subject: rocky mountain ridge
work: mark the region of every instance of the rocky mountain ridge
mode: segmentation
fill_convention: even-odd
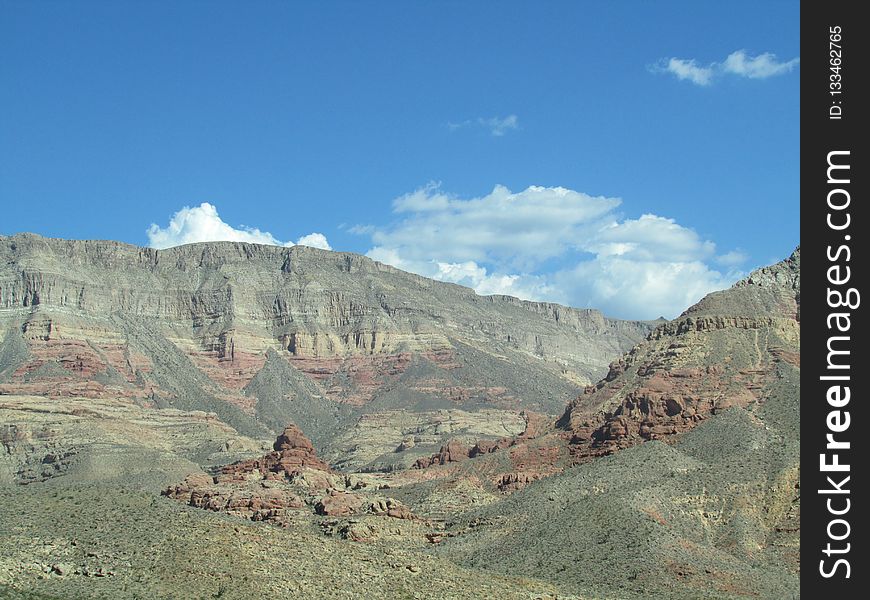
[[[107,241],[56,240],[25,233],[0,239],[0,393],[63,397],[126,398],[144,407],[208,411],[246,436],[269,440],[289,423],[297,423],[330,460],[340,460],[346,468],[388,469],[410,464],[456,434],[470,439],[491,435],[490,420],[472,416],[489,410],[496,422],[514,421],[522,409],[557,415],[568,398],[605,372],[607,363],[649,333],[653,324],[608,319],[599,312],[497,296],[481,297],[469,289],[416,276],[357,255],[297,246],[289,248],[230,242],[202,243],[160,250]],[[385,451],[374,455],[365,440],[349,440],[344,434],[349,426],[378,437]],[[397,455],[392,452],[409,436],[415,446]],[[400,411],[415,418],[390,423]],[[387,426],[376,431],[367,425],[380,420]]]
[[[467,510],[445,535],[437,551],[468,566],[504,573],[540,574],[609,597],[731,598],[736,597],[783,598],[798,594],[800,565],[800,247],[786,260],[754,272],[727,290],[710,294],[674,320],[660,325],[642,342],[611,365],[607,376],[571,402],[556,423],[535,436],[504,439],[492,454],[454,447],[440,454],[441,466],[427,468],[452,481],[488,472],[490,484],[513,493],[502,501]]]
[[[710,294],[672,321],[659,325],[647,339],[611,365],[607,376],[568,405],[557,425],[570,432],[576,453],[608,454],[615,448],[686,431],[711,416],[731,407],[745,407],[764,400],[764,390],[776,373],[775,364],[784,362],[800,368],[800,247],[785,261],[757,270],[727,290]]]
[[[15,304],[0,315],[12,326],[0,345],[0,409],[11,426],[0,431],[6,458],[0,465],[8,494],[0,496],[0,511],[7,515],[36,502],[66,516],[47,525],[29,513],[15,517],[20,526],[0,537],[0,584],[24,590],[99,589],[119,597],[144,585],[137,566],[171,551],[186,557],[231,524],[223,545],[238,550],[208,554],[226,588],[244,596],[265,589],[324,595],[314,582],[336,577],[359,597],[408,596],[431,597],[532,597],[717,599],[793,597],[798,591],[800,506],[799,435],[800,249],[787,261],[755,272],[728,290],[711,294],[675,320],[648,327],[643,340],[612,360],[595,385],[576,386],[560,399],[561,417],[526,400],[559,394],[549,358],[567,309],[506,299],[477,299],[462,305],[464,315],[443,312],[457,286],[418,288],[403,279],[344,279],[332,253],[295,256],[296,268],[316,275],[277,310],[290,317],[266,328],[250,297],[237,290],[204,312],[214,321],[134,315],[118,307],[106,318],[93,317],[75,301],[59,307],[47,302],[62,286],[45,273],[27,307]],[[291,348],[291,330],[304,324],[320,336],[376,322],[380,331],[400,333],[420,346],[390,349],[388,344]],[[295,278],[274,273],[277,258],[261,274],[198,268],[188,256],[169,278],[190,309],[201,306],[189,298],[212,295],[217,277]],[[199,560],[168,558],[148,581],[171,596],[194,585],[222,595],[199,575]],[[291,540],[298,545],[267,573],[308,570],[310,549],[316,548],[316,573],[305,571],[288,583],[262,574],[252,583],[243,576],[273,564],[266,540]],[[426,303],[397,320],[359,290],[390,284],[407,298]],[[316,289],[333,290],[339,284],[357,308],[341,323],[323,317],[332,310],[301,301]],[[100,515],[111,510],[113,525],[99,528],[99,543],[80,528],[67,533],[58,525],[94,511],[68,502],[93,502],[97,492]],[[505,323],[549,332],[543,358],[508,342]],[[136,530],[149,547],[134,550],[111,534],[118,521]],[[222,359],[197,336],[232,331]],[[350,565],[329,559],[348,555],[376,587],[340,576]],[[218,251],[206,245],[196,251],[219,263],[221,252],[260,252],[241,244]],[[254,440],[227,423],[245,418],[255,433]],[[26,541],[35,534],[52,541],[38,548]],[[6,270],[16,273],[27,260],[15,259]],[[266,345],[261,354],[249,350],[252,339]],[[450,347],[426,346],[439,335]],[[565,335],[611,337],[604,331]],[[96,550],[78,551],[81,539]]]

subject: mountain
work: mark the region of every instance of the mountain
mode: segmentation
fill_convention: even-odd
[[[559,474],[532,481],[522,489],[500,501],[463,514],[438,551],[467,567],[543,578],[601,598],[790,598],[799,596],[800,500],[800,248],[785,261],[756,271],[730,289],[710,294],[673,321],[659,325],[645,340],[612,364],[607,376],[569,404],[553,428],[530,440],[516,440],[506,449],[516,469],[517,459],[547,448],[559,467]],[[455,479],[466,473],[499,472],[480,461],[495,462],[492,454],[453,465]],[[540,459],[530,467],[541,471]]]
[[[478,297],[471,290],[410,275],[361,257],[318,250],[223,243],[192,245],[159,252],[110,242],[71,242],[21,235],[0,241],[0,317],[5,332],[0,349],[0,592],[13,597],[215,597],[354,597],[614,599],[777,599],[799,597],[800,499],[800,249],[780,263],[756,271],[727,290],[710,294],[671,322],[613,322],[598,313],[501,297]]]
[[[658,326],[643,343],[612,364],[606,377],[570,404],[559,421],[560,426],[571,432],[575,454],[607,454],[618,448],[688,430],[713,415],[733,406],[744,408],[765,400],[771,386],[781,379],[778,369],[783,364],[800,369],[800,251],[799,247],[786,261],[756,271],[727,290],[710,294],[672,321]]]
[[[0,239],[0,393],[55,397],[123,398],[146,408],[206,411],[247,437],[270,440],[290,422],[298,424],[328,460],[348,468],[387,469],[409,464],[438,448],[450,436],[491,437],[523,431],[522,410],[556,415],[569,397],[602,375],[610,361],[648,334],[653,324],[605,318],[600,312],[498,296],[479,296],[468,288],[415,276],[357,255],[297,246],[290,248],[226,242],[206,243],[159,250],[106,241],[69,241],[23,234]],[[406,440],[408,452],[394,452]]]

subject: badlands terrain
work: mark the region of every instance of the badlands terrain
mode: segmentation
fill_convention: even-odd
[[[412,275],[354,254],[227,242],[196,244],[160,251],[111,242],[57,240],[23,233],[0,241],[0,598],[790,598],[799,596],[799,253],[699,302],[673,321],[640,322],[609,319],[599,312],[489,295]]]

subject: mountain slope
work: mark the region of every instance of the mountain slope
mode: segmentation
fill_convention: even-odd
[[[757,271],[728,290],[711,294],[673,321],[660,325],[648,338],[612,365],[607,377],[569,404],[555,429],[534,440],[523,440],[503,453],[514,458],[522,447],[537,448],[565,439],[576,464],[557,475],[536,481],[504,499],[460,516],[438,551],[468,566],[504,573],[520,573],[561,583],[574,592],[617,598],[790,598],[799,595],[800,495],[799,446],[800,363],[799,359],[800,249],[785,261]],[[498,454],[460,463],[453,473],[485,473]]]
[[[786,261],[756,271],[727,290],[710,294],[673,321],[658,326],[647,340],[613,363],[606,377],[569,404],[558,424],[571,434],[576,454],[605,454],[645,439],[654,439],[690,429],[702,421],[731,406],[747,407],[764,401],[769,388],[780,378],[778,367],[784,363],[800,369],[800,251],[799,247]]]
[[[607,363],[651,331],[650,323],[611,320],[596,312],[500,296],[480,297],[469,289],[409,274],[360,256],[298,246],[289,248],[225,242],[196,244],[159,251],[113,242],[56,240],[23,233],[0,241],[0,394],[126,398],[145,407],[210,411],[245,435],[267,440],[292,420],[298,420],[318,446],[327,451],[337,432],[366,415],[408,410],[422,417],[399,432],[394,447],[439,411],[494,410],[514,414],[523,408],[556,415],[565,400],[604,373]],[[353,447],[331,447],[332,454],[352,454],[347,466],[380,467],[376,456],[353,456]],[[402,460],[407,464],[438,447],[441,437],[410,451]]]

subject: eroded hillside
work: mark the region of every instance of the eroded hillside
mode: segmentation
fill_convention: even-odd
[[[497,419],[510,424],[521,409],[556,415],[571,396],[603,374],[609,362],[648,334],[652,324],[608,319],[598,312],[498,296],[480,297],[467,288],[418,277],[356,255],[301,247],[285,248],[228,242],[196,244],[161,251],[111,242],[55,240],[26,234],[0,238],[0,393],[56,397],[123,398],[144,407],[209,411],[245,436],[269,440],[292,421],[300,425],[326,457],[352,468],[382,469],[408,465],[439,447],[450,435],[470,439],[491,435],[490,419],[477,419],[476,411],[501,412]],[[359,446],[344,435],[349,427],[357,427],[357,440],[370,432],[379,441]],[[393,452],[407,438],[417,438],[413,448],[397,457]]]
[[[9,273],[0,286],[5,335],[0,350],[0,410],[3,414],[0,513],[6,526],[0,545],[0,592],[83,597],[92,590],[114,597],[175,597],[194,589],[199,596],[240,597],[303,593],[306,597],[535,598],[788,598],[798,594],[800,497],[799,446],[800,252],[702,300],[675,320],[654,325],[609,320],[597,313],[503,298],[480,298],[464,288],[425,280],[355,256],[300,248],[286,249],[236,244],[197,245],[159,253],[112,243],[64,242],[21,236],[6,239]],[[610,349],[609,367],[583,350],[592,341]],[[74,257],[62,272],[60,250]]]

